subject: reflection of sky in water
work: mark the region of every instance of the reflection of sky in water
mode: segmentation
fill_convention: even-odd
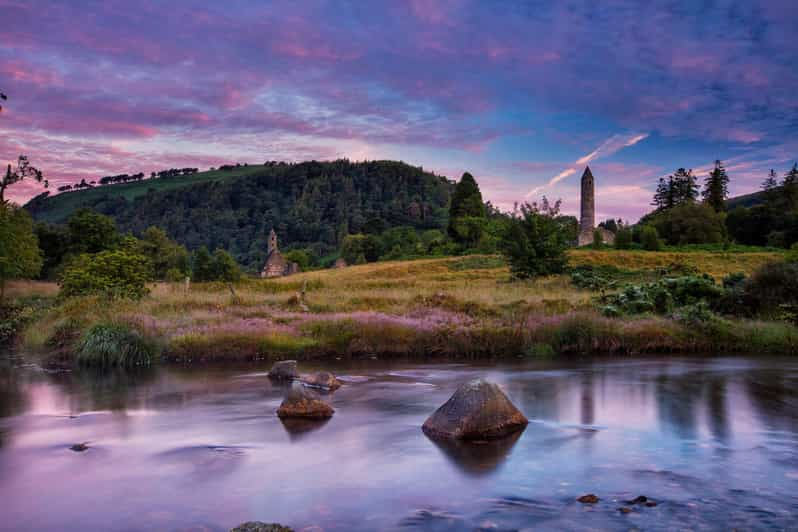
[[[328,530],[406,528],[453,530],[489,523],[501,529],[533,525],[552,528],[623,528],[634,526],[662,530],[687,526],[785,528],[798,507],[794,494],[798,484],[798,455],[796,449],[798,364],[787,361],[725,360],[646,360],[581,364],[551,362],[502,368],[464,365],[382,366],[375,362],[333,368],[348,384],[328,397],[337,411],[329,423],[285,424],[273,416],[285,389],[249,367],[240,371],[211,369],[169,370],[139,374],[43,374],[28,370],[0,369],[0,470],[0,496],[4,509],[0,529],[135,529],[199,527],[222,530],[244,520],[279,521],[299,527],[317,524]],[[516,439],[478,447],[436,444],[425,437],[419,426],[462,382],[479,375],[500,383],[532,423]],[[661,503],[622,517],[616,510],[621,500],[643,493]],[[577,505],[573,499],[589,491],[604,500],[593,509]],[[91,443],[88,452],[74,453],[67,447],[83,440]]]

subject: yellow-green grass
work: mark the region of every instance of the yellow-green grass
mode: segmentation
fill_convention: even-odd
[[[596,293],[574,287],[565,274],[531,281],[511,281],[509,269],[494,257],[453,257],[407,261],[382,262],[339,269],[308,272],[278,279],[247,279],[235,285],[235,297],[227,285],[214,283],[193,284],[188,291],[180,284],[152,284],[150,294],[141,301],[107,301],[92,296],[59,302],[26,329],[21,342],[30,352],[66,348],[96,323],[124,324],[164,345],[164,357],[170,360],[224,360],[322,356],[332,354],[364,354],[448,356],[487,356],[553,353],[700,351],[717,350],[732,351],[755,345],[765,351],[794,352],[798,349],[796,329],[787,325],[740,322],[711,331],[693,330],[667,318],[611,319],[597,315],[592,300]],[[779,257],[773,253],[730,254],[702,252],[687,253],[577,250],[570,253],[571,264],[611,265],[626,269],[652,270],[678,263],[704,271],[718,278],[735,271],[750,273],[760,265]],[[47,283],[13,284],[15,293],[33,292],[52,295],[57,287]]]
[[[718,280],[729,274],[740,272],[750,274],[765,263],[781,259],[784,255],[775,252],[728,253],[718,252],[657,252],[610,250],[604,251],[579,249],[571,251],[569,256],[571,265],[606,265],[631,270],[649,270],[667,267],[671,265],[678,264],[696,268],[701,272],[708,273]]]

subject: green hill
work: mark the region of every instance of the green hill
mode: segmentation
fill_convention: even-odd
[[[38,221],[62,224],[77,208],[88,207],[114,218],[120,230],[138,235],[151,225],[162,227],[173,238],[193,250],[201,246],[227,249],[243,265],[252,270],[257,269],[265,259],[267,234],[270,228],[275,228],[283,248],[308,248],[320,256],[336,251],[345,234],[378,233],[393,227],[406,226],[417,230],[444,229],[447,219],[447,207],[453,184],[445,178],[401,162],[381,161],[354,163],[344,160],[330,162],[280,163],[255,166],[244,166],[171,178],[150,179],[124,184],[114,184],[35,198],[25,206]]]
[[[732,210],[738,207],[752,207],[760,204],[764,202],[764,191],[758,191],[756,192],[730,198],[726,202],[726,206],[727,210]]]
[[[33,199],[25,206],[41,221],[60,223],[66,220],[72,212],[81,207],[93,204],[109,197],[121,197],[127,200],[133,200],[138,197],[147,194],[148,190],[163,191],[181,188],[198,183],[236,179],[262,172],[266,167],[262,165],[236,167],[230,170],[213,170],[174,178],[160,179],[148,179],[129,183],[108,185],[60,193],[56,195],[43,195]]]

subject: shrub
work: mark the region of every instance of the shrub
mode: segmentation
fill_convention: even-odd
[[[658,251],[662,249],[662,242],[659,237],[657,230],[651,226],[645,226],[641,229],[640,236],[641,244],[644,250],[651,251]]]
[[[603,246],[604,240],[601,232],[598,228],[593,231],[593,235],[592,248],[595,249],[601,249]]]
[[[652,217],[650,223],[655,226],[659,235],[670,245],[720,243],[726,240],[725,214],[717,212],[707,204],[688,202],[666,210]]]
[[[572,239],[566,223],[559,215],[559,201],[552,205],[544,198],[542,205],[526,204],[521,207],[520,215],[513,218],[508,224],[500,244],[502,251],[508,262],[512,273],[519,278],[530,278],[564,272],[567,262],[566,252]]]
[[[83,335],[76,349],[77,361],[80,365],[105,367],[120,366],[149,366],[155,362],[160,352],[160,348],[155,341],[144,336],[133,328],[125,324],[107,323],[101,323],[93,326]]]
[[[743,298],[746,304],[755,312],[767,315],[776,315],[783,305],[798,305],[798,262],[777,262],[766,264],[756,271],[745,284]]]
[[[788,262],[798,263],[798,243],[794,243],[791,247],[785,256],[785,260]]]
[[[624,226],[623,228],[619,229],[616,235],[614,244],[616,249],[630,249],[632,245],[633,238],[632,231]]]
[[[95,294],[113,298],[119,298],[140,299],[148,293],[146,284],[149,280],[149,263],[145,257],[120,250],[112,250],[91,255],[85,254],[80,256],[76,259],[65,269],[61,282],[61,296],[66,297]]]

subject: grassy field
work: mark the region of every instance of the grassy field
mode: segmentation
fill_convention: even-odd
[[[110,302],[91,297],[56,302],[25,329],[20,343],[28,353],[40,353],[50,363],[69,363],[76,358],[90,360],[95,349],[114,352],[115,341],[139,360],[151,358],[183,362],[338,356],[377,356],[474,357],[580,355],[594,353],[726,352],[745,351],[798,353],[798,330],[790,325],[742,320],[721,320],[709,327],[686,326],[674,319],[650,315],[621,319],[605,318],[596,311],[593,292],[576,288],[565,274],[531,281],[511,281],[508,269],[498,257],[472,256],[408,261],[384,262],[340,269],[309,272],[274,280],[246,279],[232,288],[222,284],[194,284],[187,292],[182,284],[153,284],[151,294],[140,302],[122,301]],[[577,250],[571,253],[571,265],[610,265],[634,271],[643,278],[676,262],[720,277],[738,271],[748,273],[779,254],[661,253]],[[9,291],[12,296],[54,297],[58,287],[52,283],[12,283]]]
[[[75,210],[83,205],[104,197],[124,197],[127,201],[146,194],[149,189],[161,191],[176,189],[203,182],[214,181],[224,181],[252,175],[262,171],[265,167],[261,165],[248,165],[225,171],[220,170],[200,172],[191,175],[162,179],[147,179],[137,182],[99,186],[89,189],[65,192],[49,197],[46,204],[47,208],[37,215],[42,221],[59,222],[64,220]]]

